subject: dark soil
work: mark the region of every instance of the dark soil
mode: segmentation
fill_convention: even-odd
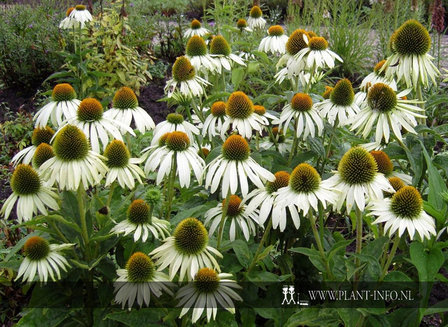
[[[140,107],[147,111],[153,119],[156,124],[164,120],[169,113],[174,112],[174,109],[168,107],[166,102],[157,101],[165,96],[164,91],[164,87],[167,79],[153,79],[148,85],[141,88],[140,93],[138,97]]]
[[[5,103],[9,107],[12,112],[16,112],[20,110],[23,110],[30,113],[34,112],[36,108],[33,103],[34,101],[35,92],[31,93],[24,93],[20,90],[9,88],[11,89],[0,89],[0,104]],[[5,121],[5,116],[6,112],[4,110],[0,110],[0,123]]]

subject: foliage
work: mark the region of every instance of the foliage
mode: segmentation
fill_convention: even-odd
[[[47,0],[35,5],[19,5],[13,4],[3,8],[0,11],[0,80],[8,87],[14,87],[26,90],[32,90],[41,83],[44,79],[58,68],[63,62],[57,53],[61,49],[60,36],[58,29],[58,25],[64,11],[58,1],[51,0]]]

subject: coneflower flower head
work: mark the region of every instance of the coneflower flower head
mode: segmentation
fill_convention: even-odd
[[[226,104],[226,113],[229,117],[237,119],[244,119],[250,116],[254,111],[254,105],[250,99],[245,93],[240,91],[236,91],[230,95]]]
[[[377,151],[371,151],[370,153],[374,158],[377,164],[378,171],[386,176],[389,176],[393,171],[393,164],[389,157],[384,151],[379,150]]]
[[[275,192],[279,189],[283,187],[285,187],[289,185],[290,175],[288,172],[284,171],[279,171],[274,174],[275,177],[275,181],[271,182],[272,181],[268,181],[266,184],[266,190],[271,194]]]
[[[129,162],[130,157],[130,153],[123,141],[117,140],[112,140],[107,146],[104,152],[104,155],[107,159],[106,163],[109,168],[122,168],[127,166]]]
[[[278,25],[274,25],[274,26],[269,27],[268,32],[269,36],[280,36],[284,35],[284,31],[282,27],[283,26]]]
[[[62,84],[58,84],[53,88],[52,95],[52,99],[57,102],[64,101],[68,101],[72,100],[76,98],[76,93],[74,89],[70,84],[66,83],[60,83]]]
[[[207,54],[207,47],[205,42],[203,38],[199,36],[195,35],[188,40],[186,47],[186,54],[191,57],[198,56],[202,56]]]
[[[184,56],[182,56],[177,58],[172,68],[172,75],[175,81],[180,82],[182,82],[190,80],[194,78],[195,76],[195,69],[191,64],[189,60],[189,59]]]
[[[129,109],[136,108],[138,105],[138,100],[133,90],[128,87],[124,86],[119,89],[115,94],[112,101],[113,105],[114,108],[121,109]]]
[[[329,99],[332,91],[333,91],[334,88],[329,86],[325,86],[325,90],[322,94],[322,97],[325,99]]]
[[[354,91],[352,85],[352,83],[347,79],[345,78],[338,81],[332,90],[329,97],[332,102],[333,103],[340,106],[349,106],[353,103],[354,97]]]
[[[260,18],[262,16],[262,12],[259,6],[253,6],[250,11],[250,17],[255,18]]]
[[[53,157],[54,157],[54,152],[52,146],[46,143],[42,143],[37,147],[33,156],[32,162],[34,167],[38,168],[45,162],[49,159]]]
[[[153,276],[154,278],[155,270],[154,264],[149,256],[141,252],[136,252],[129,258],[126,264],[126,269],[128,273],[128,278],[129,282],[136,283],[144,283],[152,280]]]
[[[210,53],[216,55],[220,55],[229,56],[231,52],[231,49],[229,44],[225,38],[221,35],[214,36],[210,44]]]
[[[16,169],[15,169],[10,181],[11,188],[13,192],[20,196],[34,194],[38,193],[41,187],[41,182],[40,178],[38,174],[31,166],[23,164],[19,164]]]
[[[239,135],[230,135],[224,143],[222,147],[222,153],[224,157],[228,160],[241,161],[246,159],[249,157],[250,151],[249,144],[244,138]]]
[[[226,112],[226,103],[222,101],[216,101],[218,102],[214,102],[211,107],[211,114],[216,117],[221,117],[225,116]]]
[[[338,171],[341,177],[344,182],[350,185],[356,185],[368,183],[372,182],[376,175],[378,171],[378,167],[374,157],[368,152],[364,148],[358,147],[354,147],[349,150],[342,158],[338,166]]]
[[[289,37],[288,41],[286,44],[286,49],[288,54],[292,56],[296,54],[301,50],[307,47],[307,45],[304,39],[304,35],[308,36],[306,31],[302,29],[296,29]]]
[[[60,131],[59,131],[54,140],[53,145],[53,149],[55,154],[57,158],[63,161],[74,161],[86,158],[89,151],[89,143],[86,137],[78,127],[71,125],[67,125]]]
[[[310,193],[316,191],[319,187],[321,180],[320,176],[314,167],[306,163],[302,163],[297,166],[293,171],[290,176],[289,181],[289,186],[294,192],[299,193]]]
[[[393,39],[394,48],[397,53],[401,55],[423,55],[427,53],[430,49],[431,45],[431,38],[427,30],[422,24],[415,20],[412,19],[405,22],[396,32]]]

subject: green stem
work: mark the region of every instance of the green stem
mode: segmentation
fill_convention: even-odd
[[[222,215],[219,227],[217,243],[217,249],[219,250],[220,248],[222,237],[223,232],[224,228],[224,224],[226,217],[229,203],[230,195],[231,197],[230,189],[227,194],[225,199],[224,204],[222,211]]]
[[[335,123],[331,131],[331,133],[328,145],[327,146],[326,154],[324,158],[323,157],[322,167],[320,172],[321,176],[323,174],[325,170],[325,166],[330,155],[332,143],[336,132],[336,127],[338,124],[338,118],[336,118]]]
[[[109,209],[112,200],[113,194],[115,187],[116,183],[114,182],[113,182],[110,187],[109,190],[108,198],[107,202],[107,206]]]
[[[288,161],[288,166],[290,166],[292,162],[292,160],[296,150],[298,142],[297,131],[298,121],[299,120],[295,119],[295,123],[294,126],[295,126],[294,130],[294,134],[293,143],[291,148],[290,155]]]
[[[261,240],[259,244],[255,254],[249,267],[247,271],[247,273],[250,273],[251,271],[255,266],[258,260],[258,258],[262,250],[263,246],[266,241],[272,227],[272,218],[270,218],[267,226],[265,230]]]
[[[319,223],[319,233],[322,244],[323,244],[324,236],[324,212],[323,207],[321,202],[319,202],[318,205]]]
[[[360,254],[362,249],[362,239],[363,219],[363,214],[359,208],[355,204],[356,220],[356,254]],[[359,257],[355,259],[355,264],[357,268],[359,267],[360,263]],[[355,281],[359,281],[359,274],[358,271],[355,275]]]
[[[400,242],[401,237],[398,236],[398,232],[395,236],[392,248],[390,253],[387,258],[386,264],[383,266],[382,275],[380,279],[380,281],[382,281],[386,275],[393,260],[397,249]]]
[[[169,176],[168,187],[168,194],[166,210],[165,219],[169,221],[170,217],[171,209],[174,196],[174,185],[176,173],[177,164],[177,160],[175,156],[174,156]]]
[[[80,26],[78,26],[79,47],[79,65],[81,68],[83,64],[82,51],[82,30]],[[79,97],[82,99],[84,96],[83,84],[82,71],[79,71],[79,78],[80,88],[79,93],[80,91]]]
[[[275,148],[277,152],[279,151],[278,146],[277,140],[275,138],[272,132],[271,126],[270,128],[269,126],[267,129],[269,134],[269,136],[272,140],[274,144]],[[280,134],[280,131],[279,132]]]
[[[315,240],[319,251],[323,261],[324,262],[327,275],[330,279],[334,279],[334,277],[332,273],[325,253],[321,240],[319,233],[316,226],[316,221],[313,214],[312,209],[310,209],[308,213],[308,216]]]
[[[82,236],[86,249],[86,253],[88,253],[87,248],[88,248],[89,240],[86,218],[85,201],[84,196],[85,198],[85,191],[81,184],[78,188],[77,195],[78,206],[80,218]]]

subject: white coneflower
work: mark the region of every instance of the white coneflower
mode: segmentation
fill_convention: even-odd
[[[149,114],[144,109],[139,106],[138,100],[133,90],[127,87],[121,87],[115,94],[112,103],[112,108],[106,111],[104,115],[109,118],[120,122],[129,128],[133,120],[136,127],[143,135],[146,131],[154,129],[155,125],[153,120]],[[125,133],[127,130],[121,129],[121,133]]]
[[[367,99],[363,104],[360,111],[356,116],[351,118],[352,122],[351,131],[355,130],[365,138],[370,134],[375,123],[376,123],[375,139],[376,143],[381,143],[384,137],[386,145],[389,141],[391,129],[397,139],[402,141],[402,134],[401,129],[403,128],[409,132],[416,134],[414,127],[418,124],[415,118],[427,118],[418,112],[424,112],[424,109],[411,104],[421,103],[417,100],[406,100],[402,98],[410,92],[410,88],[397,94],[392,88],[385,84],[381,83],[377,83],[369,88]]]
[[[158,168],[156,183],[160,184],[165,176],[169,175],[174,165],[176,168],[176,173],[179,177],[179,182],[181,187],[189,187],[191,180],[190,176],[192,170],[197,180],[200,179],[204,169],[205,163],[201,157],[197,153],[194,147],[190,146],[190,141],[186,133],[177,131],[167,134],[165,141],[165,146],[160,149],[160,151],[155,151],[149,155],[145,169],[146,174],[157,169]]]
[[[285,45],[286,53],[281,57],[276,66],[278,70],[281,66],[285,66],[284,68],[279,70],[275,76],[276,82],[281,83],[286,78],[292,81],[297,78],[301,74],[303,75],[304,62],[296,60],[295,55],[299,53],[303,49],[307,48],[307,45],[305,41],[304,36],[305,35],[309,36],[308,32],[302,29],[296,29],[289,37]]]
[[[382,69],[386,61],[387,60],[383,60],[375,65],[373,72],[369,74],[363,79],[359,88],[360,91],[355,94],[355,98],[354,101],[360,108],[366,99],[368,90],[371,86],[377,83],[382,83],[387,85],[397,92],[397,86],[396,82],[393,77],[386,77],[385,71],[386,67]]]
[[[53,157],[54,157],[54,152],[52,146],[46,143],[42,143],[36,148],[32,161],[33,167],[37,169],[41,167],[41,165],[49,159]]]
[[[66,17],[60,22],[59,27],[59,28],[64,29],[70,29],[74,27],[72,26],[75,26],[77,22],[73,19],[70,16],[71,12],[76,8],[74,7],[69,7],[66,12]]]
[[[115,139],[122,140],[122,135],[120,130],[127,132],[134,136],[135,134],[130,127],[115,119],[110,118],[104,115],[103,108],[100,102],[93,98],[87,98],[82,100],[78,108],[76,117],[71,118],[67,120],[68,124],[74,125],[81,129],[86,136],[90,140],[91,147],[94,152],[100,153],[100,145],[102,145],[103,152],[111,139]]]
[[[151,252],[157,263],[159,272],[169,266],[169,271],[170,281],[179,271],[179,280],[183,281],[185,276],[188,280],[192,281],[199,269],[206,267],[211,267],[215,270],[220,271],[219,265],[214,256],[222,258],[222,254],[212,247],[208,245],[208,236],[207,231],[201,222],[195,218],[190,217],[183,220],[179,223],[174,232],[173,236],[166,238],[163,244]]]
[[[156,145],[159,141],[160,137],[169,132],[178,131],[186,133],[190,140],[194,139],[194,135],[199,135],[199,129],[192,124],[184,120],[184,118],[181,114],[175,113],[171,113],[167,115],[167,116],[165,121],[159,123],[155,128],[153,134],[153,138],[150,145]]]
[[[43,127],[38,127],[34,129],[33,133],[31,138],[32,144],[31,146],[25,148],[19,152],[12,158],[11,162],[15,167],[19,163],[29,164],[32,160],[35,152],[38,146],[43,143],[50,144],[51,139],[54,134],[54,130],[47,126]]]
[[[437,85],[435,78],[441,74],[431,60],[435,59],[427,53],[431,47],[431,38],[425,27],[415,20],[412,19],[407,21],[402,25],[392,34],[391,43],[393,54],[387,59],[382,71],[387,67],[386,76],[391,77],[396,76],[397,82],[404,81],[408,88],[412,87],[416,90],[418,82],[424,86],[428,86],[430,79],[434,85]]]
[[[226,114],[226,106],[225,102],[221,101],[216,101],[211,107],[210,114],[206,118],[203,125],[202,130],[202,136],[204,137],[208,136],[208,139],[211,141],[214,136],[219,135],[222,130],[223,130],[223,126],[224,118]]]
[[[211,40],[210,45],[210,53],[216,64],[218,68],[218,73],[221,73],[222,69],[223,68],[230,71],[234,62],[242,66],[246,66],[242,58],[232,53],[231,54],[231,49],[229,44],[225,38],[221,35],[217,35]]]
[[[187,43],[186,48],[186,56],[190,61],[193,67],[199,72],[203,71],[204,72],[211,72],[212,74],[215,72],[219,72],[219,67],[216,62],[211,55],[207,53],[207,47],[205,41],[199,36],[195,35],[190,38]]]
[[[224,136],[231,126],[232,131],[236,131],[244,137],[250,139],[252,136],[252,131],[255,130],[262,134],[263,126],[269,124],[268,120],[263,116],[258,115],[254,111],[254,106],[251,100],[244,92],[236,91],[231,94],[228,99],[226,105],[226,114],[221,131],[221,137],[224,138]]]
[[[10,183],[13,193],[6,199],[0,212],[4,215],[6,220],[8,218],[16,202],[17,202],[16,210],[17,216],[19,222],[31,220],[33,216],[39,212],[44,215],[48,214],[46,207],[48,207],[54,210],[58,210],[59,206],[56,200],[58,198],[57,194],[44,184],[36,171],[31,166],[23,164],[19,164],[16,168],[11,178]]]
[[[245,211],[248,214],[253,212],[259,207],[258,223],[262,226],[271,214],[274,230],[280,225],[280,230],[283,231],[286,224],[287,214],[285,208],[277,205],[280,200],[277,191],[282,188],[288,186],[290,174],[284,171],[280,171],[274,174],[275,178],[275,181],[266,183],[264,187],[255,189],[244,198],[244,203],[248,203]]]
[[[253,106],[254,110],[254,113],[258,114],[258,115],[266,118],[272,120],[278,119],[277,117],[273,115],[268,112],[267,111],[265,107],[261,105],[255,105]]]
[[[378,172],[384,174],[384,176],[390,179],[392,177],[397,177],[401,180],[402,180],[407,184],[411,184],[412,182],[412,177],[403,173],[400,173],[393,170],[394,166],[391,160],[387,154],[383,151],[379,150],[372,150],[374,151],[370,151],[370,153],[374,158],[377,164],[378,170]]]
[[[91,14],[86,8],[86,6],[82,5],[76,5],[74,10],[71,11],[69,17],[73,20],[79,23],[80,27],[84,28],[86,23],[92,21],[93,18]]]
[[[210,31],[202,26],[200,22],[196,19],[193,19],[191,22],[190,27],[184,33],[184,37],[188,38],[194,36],[198,36],[202,37],[210,33]]]
[[[266,180],[271,181],[275,181],[275,176],[270,172],[258,164],[255,160],[250,157],[250,149],[246,140],[241,135],[232,135],[227,138],[222,147],[222,153],[208,164],[205,168],[203,178],[205,175],[205,188],[210,188],[211,193],[216,192],[222,181],[221,191],[222,197],[226,197],[229,192],[235,194],[239,186],[244,198],[248,193],[249,188],[247,179],[249,178],[257,187],[261,188]]]
[[[334,126],[343,126],[349,123],[351,118],[355,116],[360,110],[354,99],[354,93],[351,82],[347,79],[344,78],[337,82],[335,86],[332,90],[329,98],[315,105],[317,110],[319,110],[321,116],[327,119],[330,124]]]
[[[36,127],[45,127],[48,123],[50,119],[53,126],[58,127],[62,126],[63,121],[76,116],[77,109],[81,101],[76,98],[76,92],[70,84],[62,83],[63,84],[58,84],[53,88],[52,97],[52,101],[51,101],[40,109],[35,115],[33,119]]]
[[[329,185],[327,181],[322,181],[321,178],[315,168],[306,163],[302,163],[295,168],[291,174],[289,181],[289,185],[280,189],[277,191],[279,200],[277,205],[281,208],[288,208],[295,227],[299,229],[300,225],[299,211],[301,211],[304,215],[308,214],[310,209],[318,210],[318,203],[320,202],[325,209],[328,203],[329,205],[335,203],[338,195]],[[281,220],[279,223],[281,232],[286,228],[286,220]],[[274,220],[279,218],[275,217],[273,221],[273,227],[274,225]]]
[[[268,36],[262,39],[258,48],[258,50],[267,53],[271,53],[275,55],[278,54],[285,54],[286,50],[286,44],[288,40],[288,36],[284,34],[283,28],[279,25],[273,25],[268,30]]]
[[[177,58],[172,68],[172,78],[166,82],[165,91],[168,97],[172,97],[175,92],[179,93],[187,98],[198,97],[205,93],[204,87],[211,85],[208,81],[198,76],[194,67],[186,56],[182,56]]]
[[[290,103],[286,104],[282,111],[279,119],[273,121],[274,124],[278,124],[282,128],[286,130],[290,125],[291,122],[294,118],[295,126],[293,129],[297,137],[305,140],[309,136],[313,137],[322,135],[324,126],[323,121],[315,106],[314,107],[312,99],[308,94],[302,93],[298,93],[293,96]]]
[[[266,20],[261,16],[263,15],[261,10],[259,6],[253,6],[250,11],[249,16],[247,23],[251,29],[263,29],[266,24]]]
[[[290,138],[286,138],[282,130],[277,126],[272,128],[272,134],[271,136],[270,134],[268,139],[264,140],[260,143],[260,148],[264,149],[265,150],[271,150],[276,148],[274,147],[277,147],[280,154],[284,155],[285,154],[291,149],[292,143],[292,139]]]
[[[326,180],[329,189],[338,190],[341,194],[338,198],[335,205],[337,210],[340,211],[345,201],[346,209],[347,213],[351,213],[354,203],[360,211],[364,210],[366,203],[374,199],[383,199],[383,192],[394,193],[395,191],[383,174],[379,173],[376,162],[373,156],[362,147],[354,147],[345,153],[338,165],[338,171],[330,178]]]
[[[129,150],[123,142],[119,140],[113,140],[106,148],[104,152],[104,156],[106,159],[106,164],[110,170],[107,173],[105,185],[106,187],[116,181],[117,181],[121,188],[128,187],[131,191],[135,186],[135,179],[142,185],[142,178],[146,177],[143,171],[137,164],[141,163],[141,159],[137,158],[130,158]]]
[[[238,225],[245,238],[248,242],[251,235],[256,235],[256,222],[258,225],[258,210],[256,209],[249,213],[245,213],[245,206],[241,205],[242,199],[236,195],[231,195],[228,201],[226,214],[224,218],[223,226],[228,221],[230,221],[229,236],[230,241],[234,241],[237,233],[236,228]],[[221,222],[224,209],[226,205],[226,198],[218,206],[207,211],[204,216],[205,220],[205,225],[209,226],[209,235],[213,235],[217,229]]]
[[[426,238],[430,239],[431,235],[436,235],[435,224],[434,219],[423,210],[423,202],[420,194],[417,189],[411,186],[404,186],[397,191],[391,198],[387,198],[380,200],[373,200],[369,205],[371,214],[378,217],[373,224],[385,223],[384,230],[391,236],[398,231],[398,236],[402,236],[405,230],[409,232],[410,239],[414,239],[415,232],[418,232],[422,241]]]
[[[67,271],[66,268],[71,266],[67,261],[59,252],[74,245],[75,244],[63,244],[59,245],[53,244],[49,244],[48,241],[41,237],[37,236],[32,236],[25,243],[23,249],[25,257],[19,268],[18,274],[15,280],[21,279],[25,282],[32,282],[35,276],[38,276],[39,281],[47,283],[49,276],[54,281],[61,279],[61,275],[60,270]]]
[[[141,308],[144,303],[147,307],[150,303],[151,295],[159,297],[165,292],[172,296],[173,294],[170,288],[170,284],[167,275],[161,272],[156,271],[154,264],[149,256],[141,252],[135,252],[127,261],[125,269],[117,269],[118,279],[114,282],[115,302],[121,304],[123,309],[126,305],[130,310],[137,299],[137,303]]]
[[[193,282],[179,289],[175,297],[179,300],[178,306],[182,308],[179,318],[183,317],[191,308],[195,308],[192,311],[192,324],[196,323],[205,311],[208,323],[211,319],[215,320],[217,312],[218,306],[221,306],[233,314],[235,313],[235,308],[232,300],[243,301],[243,299],[233,290],[242,288],[233,280],[229,278],[233,277],[231,274],[223,273],[218,274],[215,270],[206,267],[200,269],[195,276]]]
[[[99,184],[109,168],[103,163],[104,157],[90,150],[88,140],[81,130],[75,126],[71,125],[65,125],[55,136],[53,140],[53,149],[55,156],[49,159],[42,164],[40,168],[42,172],[42,178],[47,181],[49,185],[54,185],[56,182],[61,190],[71,190],[75,191],[81,186],[85,189]]]
[[[253,32],[252,28],[248,27],[248,24],[246,20],[244,19],[238,19],[237,24],[236,22],[236,26],[240,31],[241,32]]]
[[[151,233],[154,238],[162,240],[170,235],[170,223],[167,221],[159,219],[156,217],[152,216],[154,205],[146,203],[144,200],[138,199],[132,202],[128,208],[126,218],[111,229],[111,233],[121,234],[122,232],[126,236],[132,233],[133,234],[134,242],[136,242],[141,238],[142,242],[146,242],[146,241]]]
[[[307,43],[307,47],[299,51],[295,56],[295,60],[303,62],[303,68],[306,70],[315,72],[319,69],[322,69],[327,67],[331,69],[335,67],[335,60],[343,62],[342,58],[338,55],[332,51],[328,49],[328,43],[325,38],[316,36],[308,38],[306,34],[304,34],[304,38],[306,43]]]

